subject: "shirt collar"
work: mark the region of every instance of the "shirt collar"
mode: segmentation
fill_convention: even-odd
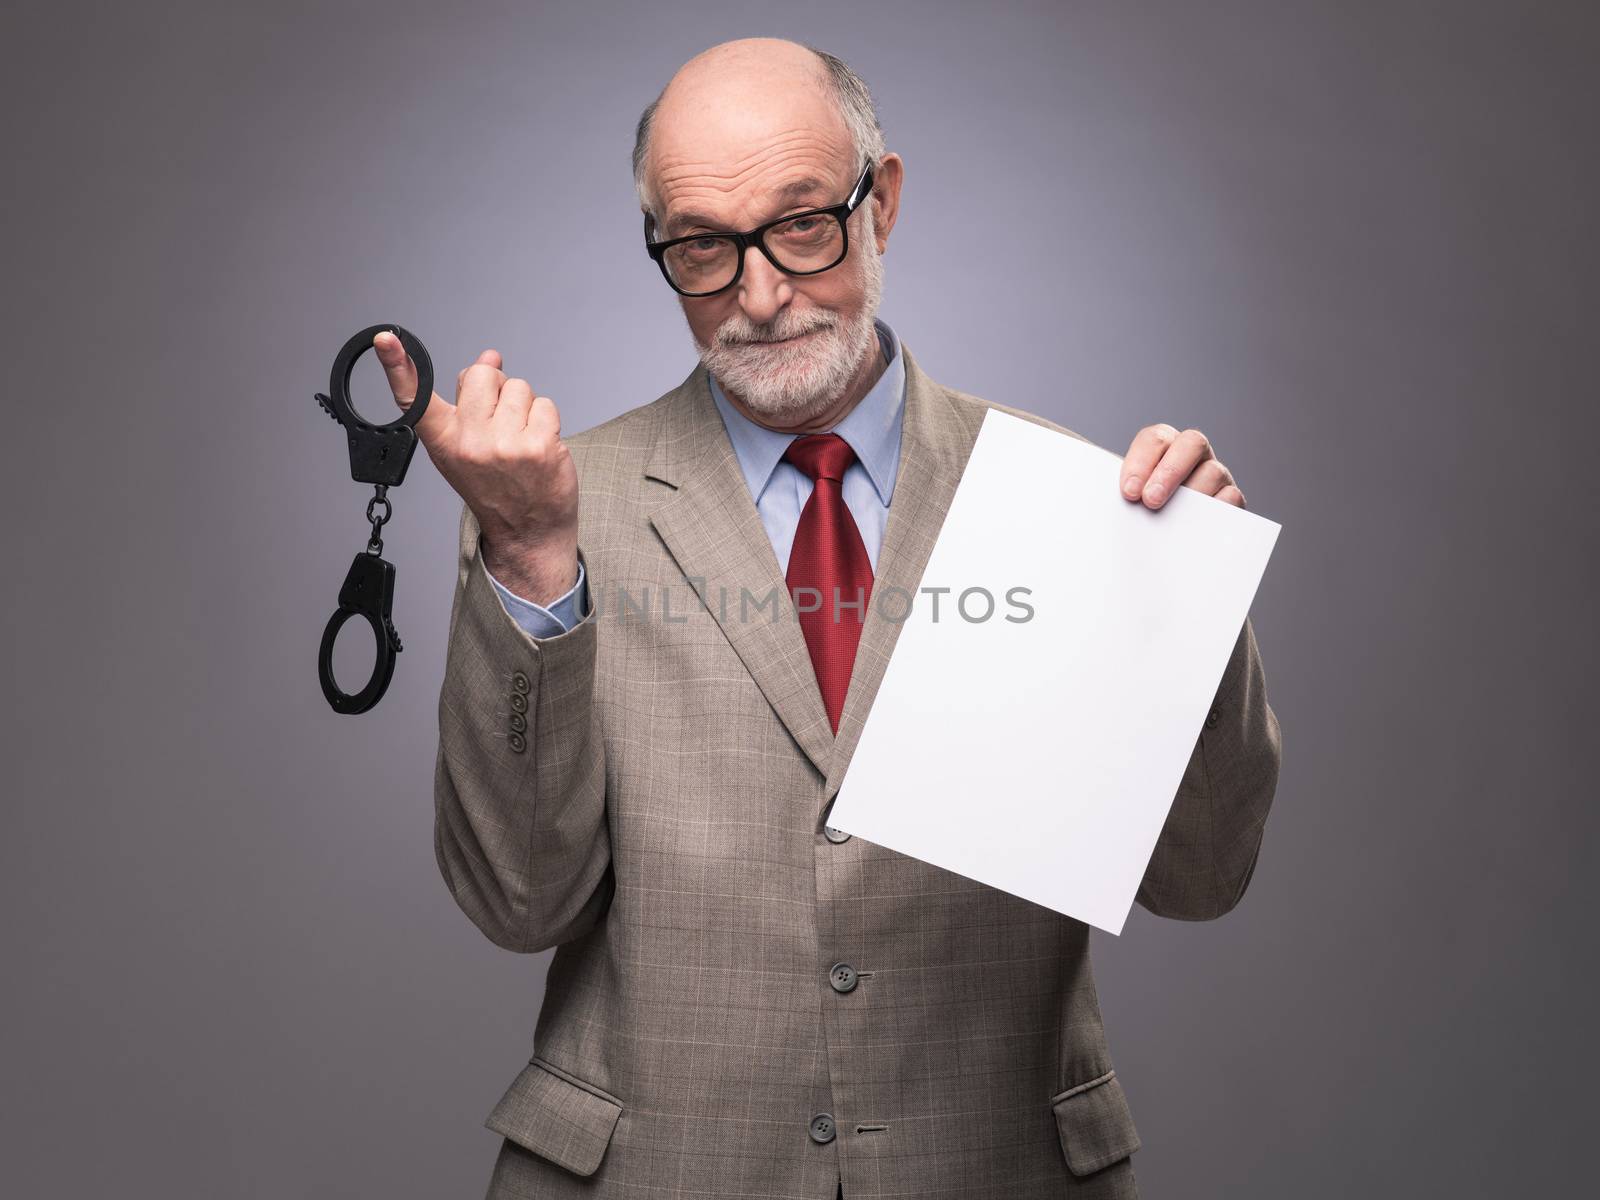
[[[905,367],[897,335],[887,323],[877,318],[874,323],[888,365],[868,393],[831,430],[848,442],[866,471],[885,507],[889,505],[897,472],[904,405]],[[714,376],[707,373],[711,394],[727,431],[753,499],[759,502],[778,462],[796,435],[764,428],[737,411],[726,398]]]

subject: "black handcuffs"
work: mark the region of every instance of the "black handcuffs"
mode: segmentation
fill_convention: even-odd
[[[433,367],[427,350],[415,336],[395,323],[375,324],[352,336],[339,351],[331,371],[329,395],[316,394],[317,403],[346,430],[353,480],[375,485],[376,494],[368,501],[366,513],[372,529],[366,550],[356,554],[339,593],[338,606],[325,625],[319,650],[319,677],[324,695],[335,712],[353,714],[365,713],[378,703],[392,679],[396,656],[403,648],[391,618],[396,568],[382,557],[382,525],[393,515],[386,489],[402,483],[418,441],[414,428],[433,393]],[[348,391],[355,360],[373,347],[373,337],[382,330],[394,333],[415,364],[418,385],[414,400],[399,418],[385,425],[373,425],[356,413]],[[376,637],[376,662],[366,687],[353,696],[342,691],[332,675],[332,656],[335,640],[344,622],[357,614],[366,618]],[[374,513],[381,503],[382,515]]]

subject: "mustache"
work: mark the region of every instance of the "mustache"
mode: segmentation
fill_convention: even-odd
[[[820,314],[814,319],[799,318],[789,323],[760,325],[738,319],[728,322],[716,332],[716,343],[726,346],[772,343],[786,340],[805,334],[833,328],[838,322]]]

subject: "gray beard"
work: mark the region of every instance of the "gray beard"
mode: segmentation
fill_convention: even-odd
[[[701,361],[725,391],[733,391],[754,414],[781,424],[798,424],[834,406],[859,369],[866,355],[878,351],[879,343],[874,323],[882,297],[884,267],[875,247],[870,208],[863,218],[864,233],[852,256],[860,261],[865,287],[862,307],[853,318],[841,320],[837,314],[824,310],[782,311],[772,323],[757,325],[737,313],[718,328],[710,345],[695,342]],[[803,341],[779,344],[775,341],[811,332]]]

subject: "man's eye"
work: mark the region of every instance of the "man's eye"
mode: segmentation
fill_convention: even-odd
[[[831,218],[815,215],[797,217],[774,228],[772,232],[779,240],[793,244],[808,244],[818,241],[827,235],[829,227],[832,223]]]

